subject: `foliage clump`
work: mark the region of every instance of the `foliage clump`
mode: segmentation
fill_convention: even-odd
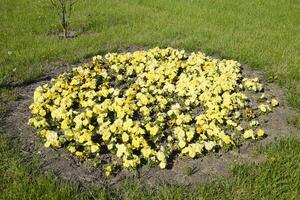
[[[176,153],[194,158],[204,153],[219,148],[225,148],[236,145],[241,139],[254,139],[266,136],[256,119],[258,115],[270,112],[279,103],[274,99],[268,100],[263,92],[263,86],[257,78],[252,79],[244,76],[241,71],[241,65],[237,61],[215,59],[200,52],[187,54],[182,50],[170,48],[163,49],[154,48],[149,50],[123,54],[109,53],[103,57],[99,55],[94,57],[92,62],[83,64],[70,72],[62,74],[48,84],[38,87],[34,94],[34,101],[30,107],[33,116],[28,123],[39,129],[39,133],[44,139],[46,147],[58,148],[64,147],[81,159],[88,158],[101,159],[101,155],[109,153],[112,157],[112,163],[133,169],[145,162],[157,163],[161,168],[167,167],[169,155]],[[255,93],[261,93],[261,104],[254,109],[245,91]],[[108,174],[112,171],[112,167],[107,167]]]

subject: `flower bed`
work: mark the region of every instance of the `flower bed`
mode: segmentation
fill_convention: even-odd
[[[257,78],[252,79],[244,76],[241,71],[241,66],[237,61],[214,59],[200,52],[187,54],[183,51],[171,48],[162,49],[156,48],[146,51],[139,51],[121,54],[111,53],[93,58],[93,62],[83,64],[70,72],[62,74],[48,84],[38,87],[34,94],[34,101],[30,107],[33,117],[29,120],[29,124],[39,129],[40,134],[44,140],[46,147],[59,148],[64,147],[81,159],[101,160],[103,155],[110,155],[110,159],[106,166],[107,176],[117,166],[134,169],[146,162],[157,164],[162,168],[166,168],[170,154],[187,155],[192,158],[219,148],[227,148],[238,144],[243,140],[260,138],[266,135],[260,127],[257,117],[262,114],[271,112],[278,102],[263,93],[263,86]],[[259,104],[256,108],[247,96],[248,92],[260,94]]]

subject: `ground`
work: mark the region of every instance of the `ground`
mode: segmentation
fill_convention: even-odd
[[[1,128],[1,151],[0,171],[3,175],[0,179],[0,199],[37,199],[46,197],[56,199],[75,197],[79,199],[111,198],[168,199],[196,198],[211,199],[220,198],[253,199],[257,198],[274,199],[298,199],[300,194],[299,169],[295,166],[299,165],[300,140],[290,135],[299,136],[300,123],[299,112],[300,105],[299,74],[300,67],[299,28],[298,1],[285,1],[267,2],[253,1],[249,2],[231,1],[167,1],[98,1],[80,2],[76,7],[72,27],[79,35],[75,38],[63,41],[57,36],[60,28],[56,17],[49,7],[48,1],[3,1],[0,10],[1,19],[0,42],[1,46],[0,71],[1,98],[0,107],[1,125],[19,111],[21,116],[27,113],[20,109],[25,101],[30,101],[31,89],[42,81],[47,81],[51,75],[50,71],[57,66],[66,65],[95,54],[113,51],[123,51],[127,49],[139,47],[168,46],[183,48],[189,51],[201,50],[212,55],[217,54],[225,58],[235,59],[265,73],[264,79],[282,87],[275,90],[283,93],[287,100],[286,105],[294,114],[287,118],[280,110],[276,120],[277,129],[284,135],[289,135],[257,150],[259,143],[255,145],[255,152],[264,159],[258,164],[253,163],[233,164],[233,168],[228,170],[226,178],[219,177],[211,181],[194,185],[193,187],[163,184],[151,189],[140,188],[137,180],[127,182],[124,190],[101,188],[62,180],[51,174],[45,176],[45,166],[38,155],[33,155],[25,152],[19,134],[23,122],[15,121],[10,132]],[[29,153],[31,145],[26,145]],[[60,188],[58,192],[55,188],[58,184]]]

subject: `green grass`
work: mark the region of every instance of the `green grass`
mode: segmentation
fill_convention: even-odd
[[[0,182],[0,199],[11,199],[9,200],[17,199],[15,200],[24,199],[86,199],[87,194],[81,194],[81,191],[79,187],[71,184],[71,183],[64,182],[52,175],[46,174],[39,174],[39,170],[37,162],[33,161],[25,163],[25,158],[20,156],[18,152],[18,148],[15,144],[11,144],[11,141],[2,135],[0,135],[0,153],[1,157],[0,164],[0,171],[1,175]]]
[[[109,1],[101,0],[89,0],[81,1],[76,5],[74,15],[71,22],[71,27],[80,34],[75,39],[61,40],[54,34],[59,32],[60,28],[57,17],[50,5],[48,0],[41,0],[37,1],[23,0],[18,1],[2,0],[0,11],[1,22],[0,37],[0,68],[0,84],[30,82],[45,72],[50,67],[42,67],[42,64],[59,60],[67,62],[72,62],[97,53],[103,53],[133,46],[145,47],[162,46],[169,46],[183,48],[190,51],[201,50],[209,54],[217,54],[227,58],[236,59],[257,69],[264,69],[271,76],[276,77],[279,84],[288,89],[289,101],[290,105],[300,108],[300,90],[299,86],[300,70],[300,36],[299,17],[300,1],[290,1],[280,0],[271,2],[256,0],[252,1],[220,0],[199,1],[193,0],[113,0]]]
[[[241,165],[234,165],[231,171],[230,178],[220,178],[212,182],[193,187],[189,187],[177,185],[161,185],[151,189],[143,188],[139,187],[137,180],[128,180],[123,188],[117,189],[105,189],[93,186],[89,186],[81,187],[77,184],[64,181],[50,174],[40,173],[38,162],[34,161],[29,164],[25,157],[19,155],[18,147],[6,138],[0,135],[0,153],[1,157],[0,164],[0,199],[69,199],[171,199],[239,199],[243,200],[248,199],[284,199],[291,200],[300,198],[300,170],[299,166],[300,162],[300,140],[291,138],[279,141],[274,145],[269,145],[261,151],[266,157],[266,161],[259,165],[250,163]]]
[[[8,113],[10,103],[19,97],[10,90],[10,86],[32,82],[49,70],[57,63],[68,63],[77,61],[81,58],[113,51],[119,51],[132,47],[150,48],[155,46],[183,48],[189,51],[201,50],[210,55],[217,54],[225,58],[232,58],[249,65],[253,68],[265,71],[270,78],[287,90],[289,104],[299,111],[300,107],[300,27],[300,0],[291,1],[258,1],[210,0],[206,1],[188,0],[84,0],[76,5],[71,27],[78,33],[78,37],[62,41],[57,35],[60,31],[57,17],[51,8],[48,0],[31,1],[27,0],[12,1],[8,0],[0,0],[0,89],[0,158],[0,199],[233,199],[300,199],[300,140],[289,138],[268,146],[259,153],[267,155],[266,161],[258,165],[254,164],[234,165],[230,177],[194,187],[186,187],[174,185],[162,185],[152,189],[140,189],[135,181],[129,181],[123,189],[117,190],[94,187],[83,187],[77,184],[64,181],[52,175],[40,172],[38,161],[30,161],[19,152],[18,141],[1,132],[1,124]],[[289,120],[290,124],[300,128],[299,115]]]

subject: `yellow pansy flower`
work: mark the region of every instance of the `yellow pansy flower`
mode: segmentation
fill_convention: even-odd
[[[277,100],[275,99],[271,99],[271,105],[274,107],[278,106],[279,104]]]
[[[256,133],[251,129],[246,129],[243,134],[239,134],[246,124],[256,128],[258,124],[256,110],[252,103],[253,99],[247,97],[247,93],[262,92],[263,87],[258,78],[249,78],[242,71],[241,64],[236,61],[212,58],[200,52],[195,52],[188,55],[183,51],[171,48],[161,49],[157,47],[152,49],[120,54],[110,53],[93,57],[93,61],[74,68],[69,72],[63,73],[49,83],[36,88],[33,97],[34,102],[29,107],[33,116],[27,123],[41,130],[40,134],[45,140],[45,146],[56,148],[67,146],[68,150],[82,159],[91,156],[100,155],[102,147],[118,157],[125,168],[136,168],[144,159],[148,159],[158,164],[161,169],[167,167],[167,157],[175,151],[194,158],[204,150],[211,151],[217,146],[234,145],[237,136],[243,137],[247,139],[255,139],[255,135],[261,137],[265,135],[263,130],[259,129]],[[262,113],[271,112],[273,107],[278,106],[278,101],[263,93],[259,99],[258,111]],[[113,166],[109,164],[105,170],[110,174]],[[83,146],[82,151],[77,151],[76,146]]]
[[[243,136],[245,139],[249,139],[250,138],[255,139],[254,132],[252,129],[249,129],[245,131]]]
[[[257,136],[261,137],[265,135],[265,133],[262,129],[258,129],[257,132]]]

